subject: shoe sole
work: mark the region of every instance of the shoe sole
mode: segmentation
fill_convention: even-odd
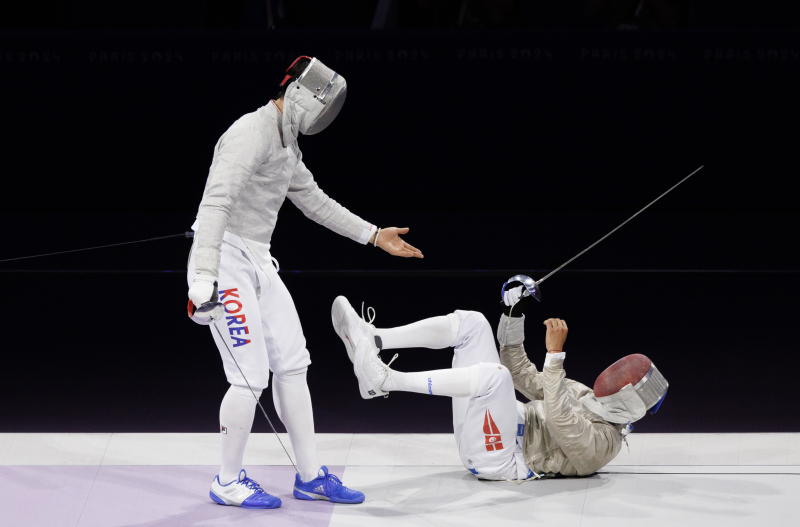
[[[270,509],[279,508],[283,502],[279,501],[276,505],[268,506],[263,506],[257,507],[245,505],[238,505],[227,503],[221,498],[211,491],[209,493],[211,500],[220,505],[227,506],[238,506],[239,508],[255,510],[260,509]]]
[[[319,495],[306,493],[305,491],[301,491],[295,487],[293,491],[294,497],[301,500],[306,500],[313,501],[318,500],[325,501],[329,501],[333,503],[352,504],[356,504],[364,502],[364,498],[357,500],[349,500],[333,497],[335,498],[330,498],[326,496]]]
[[[332,323],[337,334],[340,338],[345,346],[349,360],[354,363],[355,350],[354,343],[348,338],[346,330],[348,325],[347,320],[347,314],[348,310],[354,310],[346,297],[340,296],[335,299],[333,304],[331,313]]]
[[[294,486],[293,493],[294,497],[301,500],[307,500],[311,501],[318,500],[330,501],[330,499],[326,496],[310,493],[305,492],[298,489]]]

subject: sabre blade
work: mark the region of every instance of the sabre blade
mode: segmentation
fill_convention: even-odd
[[[669,193],[691,177],[703,168],[702,164],[701,166],[659,196],[604,236],[576,255],[558,267],[536,282],[537,286],[554,274],[576,259],[601,242],[644,211],[663,197]]]

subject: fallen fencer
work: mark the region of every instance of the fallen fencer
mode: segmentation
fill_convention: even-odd
[[[666,394],[668,383],[645,355],[628,355],[600,374],[593,389],[565,377],[564,346],[568,329],[564,320],[552,318],[545,321],[547,355],[541,373],[527,357],[524,347],[524,311],[531,297],[522,297],[522,286],[504,288],[505,308],[498,327],[499,355],[489,322],[479,312],[459,310],[445,316],[434,317],[396,328],[378,329],[373,326],[374,310],[369,321],[359,316],[342,295],[333,302],[332,322],[353,364],[362,398],[381,397],[394,390],[452,397],[454,436],[463,464],[473,474],[481,479],[522,481],[548,475],[579,476],[593,474],[612,460],[619,452],[632,423],[642,418],[649,409],[654,414]],[[454,347],[452,369],[408,373],[395,370],[381,360],[380,350],[404,348],[440,349]],[[524,404],[516,400],[514,388],[531,400]]]

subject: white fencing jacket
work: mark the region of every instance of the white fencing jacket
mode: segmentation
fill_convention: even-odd
[[[280,208],[287,197],[309,218],[339,234],[365,244],[377,229],[329,197],[320,189],[304,163],[296,140],[285,148],[282,143],[282,114],[273,102],[239,118],[222,136],[216,144],[212,163],[197,218],[194,248],[197,274],[218,277],[220,250],[225,230],[240,236],[260,260],[269,261],[268,254],[270,242]]]

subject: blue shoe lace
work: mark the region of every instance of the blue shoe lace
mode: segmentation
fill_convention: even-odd
[[[248,489],[252,489],[256,493],[267,494],[266,491],[261,488],[259,484],[250,478],[246,476],[246,471],[244,479],[239,479],[239,483],[243,483]],[[244,472],[244,470],[241,471]],[[241,478],[241,473],[240,476]]]
[[[324,480],[324,488],[327,495],[329,496],[337,489],[341,487],[346,488],[338,477],[331,473],[327,473]]]

